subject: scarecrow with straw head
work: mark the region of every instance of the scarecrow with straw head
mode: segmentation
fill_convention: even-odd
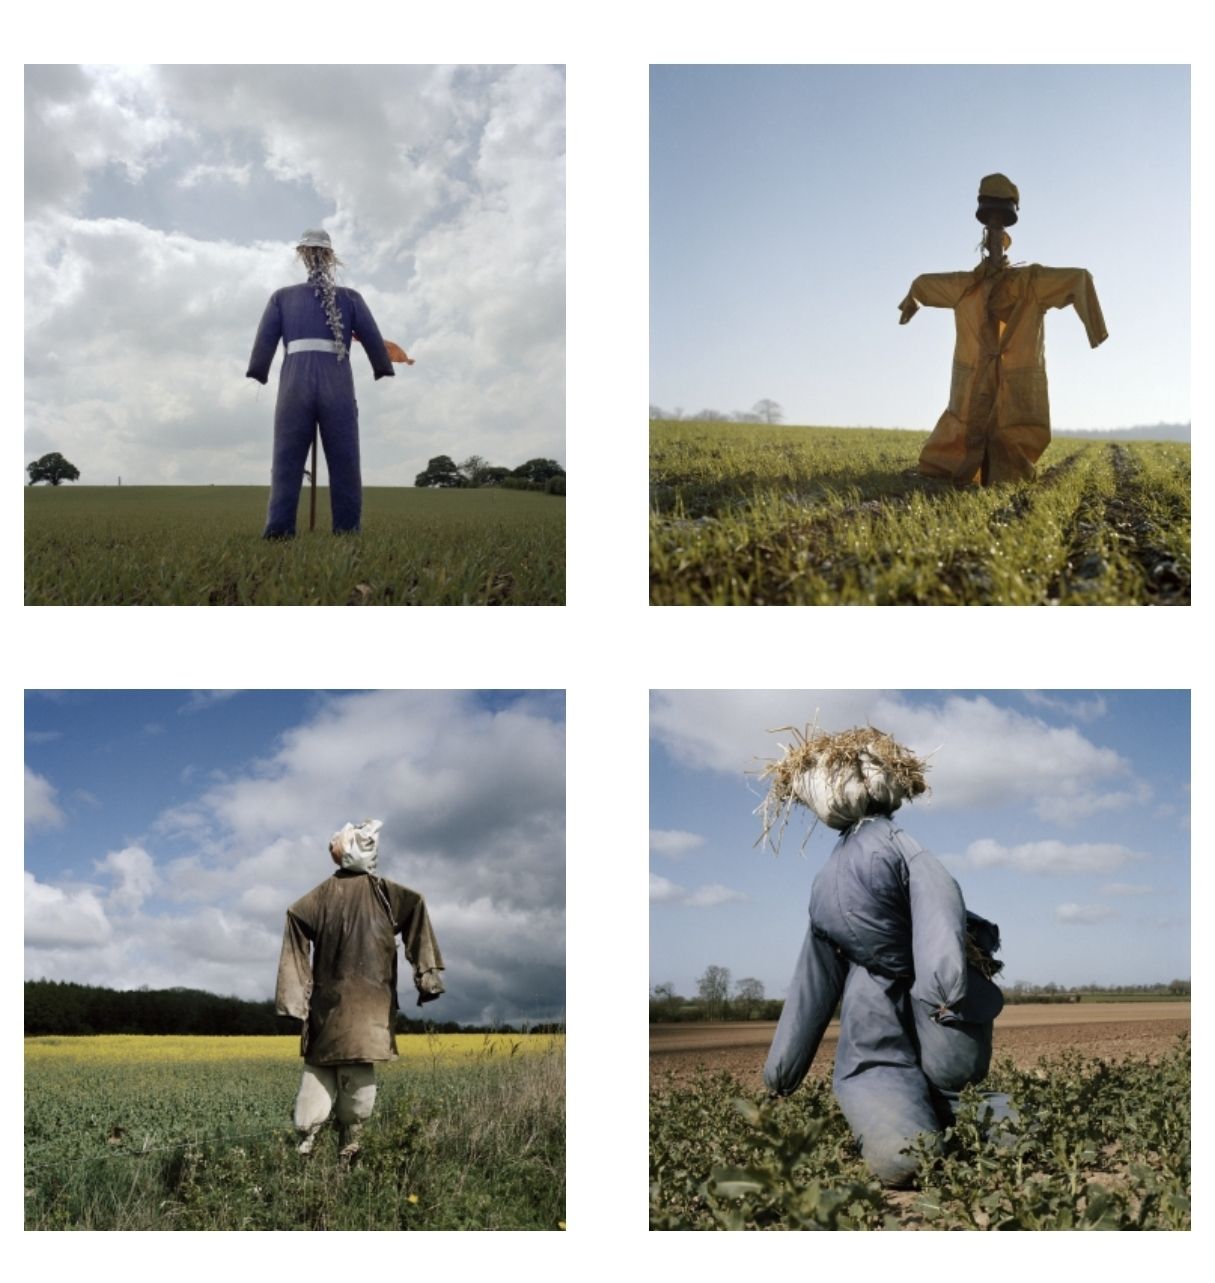
[[[335,284],[335,269],[341,265],[324,230],[308,230],[300,237],[296,251],[308,273],[307,282],[275,291],[261,318],[246,376],[265,384],[280,341],[286,344],[275,414],[272,484],[264,538],[289,538],[295,534],[297,505],[308,451],[312,446],[312,516],[315,520],[316,442],[318,431],[329,474],[333,533],[353,533],[360,529],[362,498],[358,430],[358,412],[349,357],[351,341],[361,341],[377,379],[394,376],[393,362],[414,364],[398,345],[385,342],[365,301],[357,291]]]
[[[301,1154],[311,1155],[320,1129],[336,1108],[341,1165],[348,1168],[359,1155],[359,1132],[373,1110],[376,1088],[373,1063],[396,1058],[395,1020],[398,1007],[396,938],[398,934],[413,972],[419,1007],[443,994],[443,963],[422,896],[408,888],[376,876],[380,820],[368,820],[359,825],[348,823],[331,837],[329,851],[338,870],[288,909],[276,987],[276,1011],[302,1020],[301,1053],[306,1063],[293,1114]]]
[[[813,884],[808,928],[764,1070],[765,1083],[776,1096],[790,1095],[802,1082],[838,1004],[841,1026],[833,1077],[834,1092],[871,1171],[886,1185],[899,1186],[911,1182],[918,1163],[907,1151],[918,1134],[936,1132],[951,1123],[960,1090],[985,1078],[992,1054],[992,1024],[1004,1001],[991,977],[1003,966],[991,956],[999,947],[998,927],[967,911],[959,887],[939,861],[897,826],[891,816],[904,802],[926,792],[925,762],[884,733],[868,727],[835,734],[807,729],[764,773],[771,786],[762,806],[763,836],[776,846],[793,807],[805,807],[841,836]],[[995,1120],[1010,1115],[1006,1097],[988,1096]]]

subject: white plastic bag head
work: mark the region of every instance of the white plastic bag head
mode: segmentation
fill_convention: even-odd
[[[369,819],[358,825],[349,822],[332,835],[330,846],[331,857],[344,870],[366,873],[374,873],[378,856],[378,838],[383,821]]]
[[[860,752],[852,760],[830,767],[822,760],[795,778],[794,795],[812,810],[821,821],[836,830],[843,830],[869,815],[890,814],[900,806],[908,794],[896,779],[885,771],[868,753]]]

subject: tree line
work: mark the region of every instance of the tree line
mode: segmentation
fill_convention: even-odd
[[[675,407],[673,411],[668,411],[657,405],[651,404],[649,410],[649,420],[685,420],[691,422],[729,422],[779,424],[784,419],[784,412],[780,404],[770,399],[765,398],[756,402],[750,411],[735,411],[724,413],[707,407],[693,414],[685,414],[682,407]]]
[[[25,1036],[127,1034],[164,1035],[252,1035],[298,1034],[301,1021],[276,1014],[272,1000],[252,1001],[187,988],[120,990],[71,982],[42,980],[25,981],[24,1028]],[[396,1030],[401,1033],[523,1032],[511,1025],[488,1026],[414,1020],[398,1012]],[[561,1032],[557,1024],[528,1025],[527,1032],[542,1033]]]
[[[730,969],[711,964],[697,980],[697,993],[694,998],[679,996],[670,982],[654,985],[649,994],[649,1018],[651,1023],[669,1023],[703,1021],[778,1020],[783,1006],[783,999],[765,998],[763,982],[750,976],[732,982]],[[1127,985],[1101,985],[1096,983],[1067,987],[1051,982],[1040,985],[1025,981],[1002,986],[1006,1004],[1081,1002],[1084,998],[1113,997],[1137,998],[1190,997],[1190,979],[1175,979],[1166,983]]]
[[[554,460],[542,458],[531,459],[513,469],[492,465],[480,455],[472,455],[457,465],[450,456],[442,455],[430,459],[426,469],[416,475],[415,486],[421,488],[470,488],[493,487],[533,490],[564,496],[566,475],[565,470]]]

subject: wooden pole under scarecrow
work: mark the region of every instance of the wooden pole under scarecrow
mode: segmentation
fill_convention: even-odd
[[[1009,264],[1005,252],[1012,243],[1006,229],[1018,221],[1019,190],[1005,175],[987,175],[980,183],[976,218],[984,225],[983,261],[973,270],[920,275],[900,305],[900,324],[908,323],[921,305],[952,308],[957,321],[950,401],[921,452],[918,472],[962,486],[1033,479],[1037,462],[1050,441],[1050,422],[1044,355],[1044,313],[1051,308],[1074,307],[1094,348],[1108,337],[1091,274],[1086,269]]]
[[[310,477],[310,502],[309,531],[315,530],[317,470],[319,427],[314,424],[311,452]],[[404,349],[391,340],[385,340],[384,345],[393,363],[415,364],[414,359],[409,358]],[[351,336],[356,341],[361,341],[356,333]]]

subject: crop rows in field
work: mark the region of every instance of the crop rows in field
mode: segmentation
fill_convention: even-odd
[[[328,492],[320,491],[316,531],[309,532],[303,499],[296,539],[268,543],[260,538],[265,512],[265,492],[255,487],[143,487],[59,489],[26,489],[26,604],[41,605],[558,605],[564,602],[564,499],[527,492],[488,489],[437,491],[405,488],[364,490],[363,533],[336,537],[329,533]]]
[[[914,471],[923,434],[882,430],[784,429],[718,424],[658,423],[652,425],[651,601],[659,605],[862,604],[878,605],[1189,604],[1189,446],[1155,442],[1100,446],[1061,438],[1050,446],[1036,481],[963,492]]]
[[[955,1122],[940,1135],[917,1140],[918,1175],[912,1191],[887,1191],[869,1175],[826,1080],[811,1077],[788,1100],[768,1101],[762,1092],[745,1091],[728,1074],[701,1075],[689,1083],[670,1077],[650,1093],[652,1229],[1188,1229],[1190,1225],[1190,1063],[1188,1039],[1181,1039],[1162,1059],[1129,1059],[1116,1063],[1068,1052],[1025,1070],[1001,1061],[983,1087],[1009,1093],[1017,1120],[998,1129],[985,1120],[982,1093],[968,1087]]]
[[[564,1040],[553,1036],[456,1036],[410,1039],[409,1055],[377,1067],[377,1106],[362,1136],[363,1154],[352,1172],[337,1171],[337,1137],[330,1124],[309,1160],[297,1154],[291,1111],[300,1076],[297,1039],[32,1039],[27,1042],[25,1133],[25,1215],[28,1229],[262,1229],[557,1228],[564,1217]]]

